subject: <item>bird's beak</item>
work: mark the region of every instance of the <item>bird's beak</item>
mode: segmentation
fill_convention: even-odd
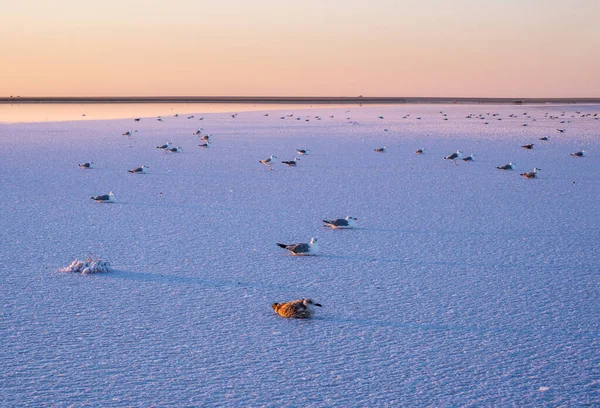
[[[322,307],[322,305],[317,303],[314,303],[314,305],[318,307]]]

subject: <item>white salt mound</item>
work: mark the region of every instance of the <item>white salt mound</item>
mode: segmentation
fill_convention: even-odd
[[[68,267],[59,269],[60,272],[70,272],[86,274],[99,273],[110,272],[111,270],[109,262],[98,259],[89,258],[85,260],[81,260],[75,259]]]

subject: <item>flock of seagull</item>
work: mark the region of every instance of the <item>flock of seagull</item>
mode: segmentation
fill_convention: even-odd
[[[463,150],[459,150],[444,157],[444,159],[453,161],[456,166],[458,160],[462,160],[466,162],[475,161],[475,155],[473,153],[466,157],[463,157]],[[531,172],[520,173],[520,175],[529,179],[537,178],[540,168],[535,167]],[[502,170],[514,170],[516,163],[512,161],[501,166],[497,166],[496,168]],[[584,157],[586,154],[586,150],[582,149],[582,150],[569,154],[575,157]],[[583,114],[580,112],[575,112],[581,117],[594,117],[594,119],[598,120],[598,114]],[[378,148],[374,149],[375,152],[380,153],[387,153],[387,146]],[[533,150],[535,143],[529,143],[531,144],[522,145],[521,147],[527,150]],[[425,154],[426,148],[422,148],[414,151],[415,154],[420,155]],[[551,137],[545,136],[539,138],[539,140],[549,142]],[[545,117],[552,119],[558,119],[560,116],[549,116],[546,112]],[[439,113],[443,115],[443,120],[448,120],[447,114],[442,111]],[[474,117],[478,119],[486,119],[485,115],[481,114]],[[567,129],[555,129],[560,133],[565,133]],[[536,121],[536,119],[524,113],[523,116],[527,116],[527,118]],[[472,113],[465,118],[470,119],[474,118]],[[512,114],[508,116],[512,118],[516,118],[519,116]],[[564,120],[559,123],[570,123],[570,121]],[[500,114],[494,113],[491,117],[496,117]],[[565,112],[561,112],[561,116],[565,116]],[[405,119],[411,115],[407,115],[402,118]],[[503,120],[499,116],[496,120]],[[529,126],[526,123],[520,126]],[[379,116],[379,119],[383,119],[383,116]],[[491,116],[488,112],[486,116]],[[489,124],[489,122],[485,122],[484,124]],[[421,117],[416,118],[421,120]]]
[[[289,302],[272,304],[273,310],[282,317],[305,318],[313,316],[316,307],[323,306],[308,298],[304,298]],[[295,256],[313,256],[319,253],[318,239],[313,237],[310,241],[290,244],[276,243],[279,247],[288,251]],[[350,216],[343,218],[323,220],[324,226],[334,229],[347,229],[354,228],[357,218]],[[443,159],[452,161],[456,165],[458,159],[467,162],[475,161],[475,154],[463,157],[463,150],[458,150],[446,156]],[[285,160],[280,162],[289,167],[296,167],[301,158],[297,157],[309,154],[309,149],[296,149],[296,157],[292,160]],[[211,134],[203,134],[204,128],[197,129],[192,135],[201,136],[201,142],[198,146],[202,148],[208,148],[211,144]],[[96,201],[102,203],[115,203],[115,196],[112,191],[107,194],[90,197]],[[172,153],[179,153],[183,150],[181,146],[174,146],[170,141],[162,145],[156,146],[156,148]],[[272,170],[277,158],[274,154],[258,162]],[[129,173],[138,174],[144,174],[148,172],[149,166],[144,165],[128,170]],[[524,177],[530,179],[537,178],[540,169],[536,167],[530,172],[520,173]],[[500,170],[515,170],[516,163],[511,161],[507,164],[495,167]],[[91,169],[95,168],[95,163],[91,161],[78,165],[83,169]],[[586,153],[585,149],[570,154],[575,157],[584,157]],[[377,153],[387,153],[387,145],[373,150]],[[424,155],[427,149],[421,148],[413,152],[418,155]],[[467,118],[485,119],[485,115],[481,114],[477,116],[470,114]],[[531,151],[535,144],[531,143],[520,147]],[[137,130],[129,130],[122,135],[131,137]],[[448,120],[446,113],[440,112],[444,120]],[[538,140],[549,141],[550,137],[542,137]],[[565,133],[566,129],[555,129],[560,133]],[[558,119],[558,116],[550,116],[550,119]],[[499,120],[498,114],[491,114]],[[407,118],[411,115],[405,115],[403,119]],[[134,120],[139,123],[140,118]],[[515,114],[508,117],[517,117]],[[383,115],[378,117],[383,120]],[[318,116],[316,120],[322,120]],[[158,120],[163,121],[159,116]],[[235,118],[236,114],[231,116]]]

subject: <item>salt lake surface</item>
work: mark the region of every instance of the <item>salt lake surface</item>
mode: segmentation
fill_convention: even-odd
[[[600,106],[450,106],[415,105],[359,108],[329,108],[223,113],[157,118],[0,124],[0,260],[0,406],[330,406],[596,406],[600,404],[600,125]],[[314,319],[294,320],[277,317],[269,304],[309,296],[323,305]],[[56,271],[89,254],[110,261],[115,271],[94,275],[67,274]],[[321,254],[314,257],[292,257],[274,243],[305,242],[318,236]],[[354,230],[328,230],[320,220],[348,215],[359,218]],[[476,155],[474,162],[452,162],[442,158],[457,150]],[[293,159],[297,148],[311,149],[293,169],[278,162]],[[212,147],[201,150],[195,130],[212,134]],[[110,192],[116,195],[116,204],[99,204],[89,197]],[[167,153],[155,147],[170,140],[182,153]],[[272,154],[279,158],[271,170],[258,162]],[[540,167],[538,179],[527,180],[518,174]],[[147,164],[148,174],[129,174],[127,169]],[[514,172],[495,169],[510,161],[517,162]],[[92,159],[97,167],[86,171],[77,165]],[[582,158],[569,155],[583,148],[588,154]],[[427,148],[425,155],[414,155],[413,150]],[[534,142],[532,151],[520,146]],[[387,153],[373,152],[387,145]]]

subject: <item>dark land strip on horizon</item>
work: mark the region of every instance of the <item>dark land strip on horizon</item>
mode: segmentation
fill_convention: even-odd
[[[249,104],[253,103],[264,104],[427,104],[431,103],[448,104],[543,104],[547,103],[556,104],[595,104],[600,103],[600,98],[589,97],[585,98],[502,98],[450,97],[315,97],[240,96],[158,96],[96,97],[28,97],[12,96],[10,97],[0,97],[0,103],[8,104],[23,103],[230,103]]]

